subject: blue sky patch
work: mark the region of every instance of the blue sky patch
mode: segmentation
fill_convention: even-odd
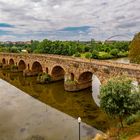
[[[74,32],[81,31],[85,32],[92,27],[88,26],[80,26],[78,27],[67,27],[60,30],[61,31],[69,31]]]
[[[0,34],[1,36],[5,35],[9,35],[10,31],[2,30],[0,30]]]
[[[10,28],[14,28],[14,25],[9,24],[5,23],[0,23],[0,27],[2,28],[6,28],[6,27]]]

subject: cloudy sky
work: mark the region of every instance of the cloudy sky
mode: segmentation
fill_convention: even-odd
[[[0,0],[0,41],[4,41],[9,40],[13,41],[22,40],[41,40],[47,38],[53,40],[89,40],[93,38],[97,40],[105,40],[111,36],[120,35],[113,38],[125,40],[132,38],[134,34],[140,31],[140,0]]]

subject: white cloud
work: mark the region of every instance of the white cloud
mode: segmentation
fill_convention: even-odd
[[[140,7],[140,0],[116,0],[118,1],[110,0],[96,0],[98,1],[90,0],[19,0],[0,0],[0,23],[6,23],[11,24],[15,26],[15,28],[10,28],[4,29],[10,31],[10,35],[2,35],[8,38],[6,39],[12,39],[8,36],[14,36],[13,40],[14,39],[23,39],[21,40],[30,39],[40,39],[46,37],[52,39],[72,39],[74,40],[79,39],[86,40],[91,38],[100,39],[105,39],[113,35],[118,34],[122,34],[129,35],[131,38],[135,33],[140,31],[140,13],[139,15]],[[67,27],[78,27],[80,26],[91,26],[91,28],[88,32],[80,34],[74,33],[58,32],[58,30]]]

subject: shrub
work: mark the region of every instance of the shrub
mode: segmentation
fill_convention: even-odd
[[[128,56],[128,52],[124,52],[120,51],[118,54],[118,57],[127,57]]]
[[[100,52],[98,58],[101,59],[109,59],[113,58],[113,56],[106,52]]]
[[[130,125],[134,123],[138,120],[139,120],[140,116],[140,111],[137,112],[137,113],[130,116],[125,119],[127,120],[125,120],[127,125]]]
[[[67,80],[64,82],[68,85],[72,85],[70,84],[75,85],[77,84],[77,81],[73,80]]]
[[[19,67],[15,65],[11,65],[11,70],[17,70],[18,68]]]
[[[92,58],[97,59],[98,59],[99,53],[98,51],[94,50],[92,53]]]
[[[51,76],[47,73],[42,73],[44,74],[39,74],[37,78],[37,82],[42,84],[49,83],[51,80]]]
[[[92,53],[88,52],[85,54],[85,58],[89,58],[87,59],[92,58]]]
[[[75,55],[74,53],[74,57],[81,57],[81,55],[78,51]]]
[[[117,49],[112,49],[110,52],[110,54],[116,57],[118,56],[119,50]]]

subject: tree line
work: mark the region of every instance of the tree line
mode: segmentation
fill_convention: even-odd
[[[29,54],[30,53],[53,54],[70,56],[81,57],[91,58],[98,59],[106,59],[113,58],[124,57],[128,55],[129,46],[130,42],[124,41],[105,42],[105,43],[94,41],[96,40],[92,40],[88,42],[72,41],[52,41],[47,39],[43,39],[45,40],[38,42],[40,41],[33,40],[32,39],[31,44],[14,44],[16,45],[8,44],[0,44],[0,52],[7,52],[18,53],[23,51],[21,50],[27,50]]]

